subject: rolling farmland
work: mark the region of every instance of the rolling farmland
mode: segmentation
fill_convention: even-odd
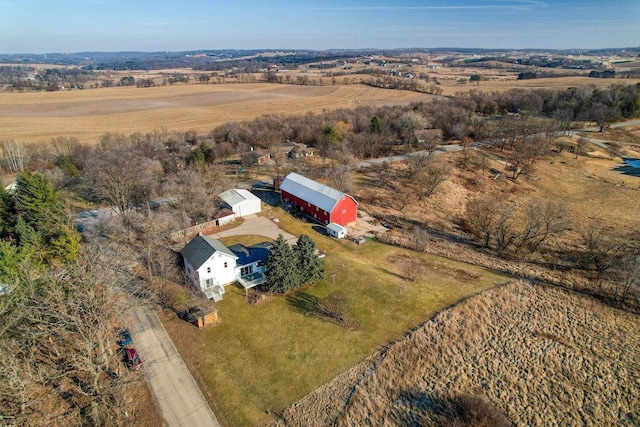
[[[178,131],[194,130],[205,133],[224,122],[247,120],[266,113],[289,114],[299,114],[307,112],[320,112],[326,109],[351,108],[361,105],[387,105],[429,100],[433,96],[407,91],[378,89],[362,85],[342,86],[295,86],[260,83],[259,84],[183,85],[143,88],[123,87],[53,92],[11,93],[0,93],[0,140],[14,140],[22,142],[46,141],[54,136],[73,136],[84,142],[96,142],[102,133],[109,132],[129,133],[146,132],[164,127]]]

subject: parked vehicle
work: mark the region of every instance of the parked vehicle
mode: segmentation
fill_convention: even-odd
[[[126,349],[127,362],[127,366],[132,370],[136,371],[141,369],[142,367],[142,362],[135,348],[131,347]]]
[[[133,343],[132,338],[128,329],[124,329],[119,333],[119,337],[118,344],[123,348],[128,348],[132,347]]]

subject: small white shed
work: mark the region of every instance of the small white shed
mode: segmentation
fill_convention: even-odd
[[[338,224],[331,222],[326,226],[327,232],[330,235],[339,239],[344,238],[347,236],[347,228]]]
[[[220,194],[220,198],[228,208],[234,212],[236,218],[238,217],[242,217],[261,212],[261,202],[259,198],[247,190],[243,189],[230,189]]]

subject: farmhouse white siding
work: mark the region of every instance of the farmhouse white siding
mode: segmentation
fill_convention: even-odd
[[[202,290],[208,298],[212,298],[216,301],[221,300],[224,293],[224,286],[237,280],[235,271],[237,256],[221,243],[216,240],[205,236],[197,235],[181,251],[184,261],[185,272],[192,282]]]

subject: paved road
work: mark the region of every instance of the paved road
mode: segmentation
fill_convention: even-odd
[[[632,126],[640,125],[640,119],[635,119],[637,120],[631,120],[623,122],[615,123],[611,124],[610,127],[614,129],[618,128],[622,128]],[[573,130],[573,132],[599,132],[600,130],[601,129],[597,126],[593,127],[591,127],[577,130]]]
[[[426,151],[419,151],[406,154],[387,157],[373,159],[369,159],[365,161],[362,161],[357,164],[357,168],[361,168],[366,167],[377,165],[381,165],[388,162],[392,162],[403,161],[415,156],[422,155],[426,155],[429,153]],[[456,144],[450,144],[441,146],[436,150],[432,153],[435,154],[449,152],[453,152],[462,150],[463,146]],[[475,147],[480,146],[486,143],[475,143],[470,146]]]
[[[244,218],[244,222],[239,226],[235,228],[211,235],[209,236],[217,239],[225,237],[240,235],[256,235],[268,237],[275,240],[279,234],[282,234],[286,241],[291,244],[295,244],[297,241],[297,237],[283,230],[274,222],[270,219],[262,216],[251,215]]]
[[[150,390],[165,421],[165,425],[171,427],[219,427],[220,425],[182,359],[155,312],[151,308],[144,306],[137,306],[133,313],[133,325],[130,329],[135,346],[143,362],[143,372]]]
[[[424,155],[428,155],[428,151],[424,150],[401,155],[393,156],[366,160],[358,163],[357,168],[367,167],[375,165],[381,165],[387,162],[403,161],[415,156]],[[464,147],[458,144],[457,144],[441,145],[438,149],[434,150],[432,154],[446,153],[451,152],[461,151]],[[468,146],[471,148],[485,147],[491,143],[484,141],[480,141],[478,142],[474,142]]]

